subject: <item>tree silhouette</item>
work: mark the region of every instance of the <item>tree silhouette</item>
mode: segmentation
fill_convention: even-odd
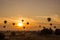
[[[53,32],[53,31],[50,26],[49,30],[51,35]]]
[[[11,36],[15,36],[16,34],[17,33],[13,31],[12,33],[11,31]]]
[[[41,30],[41,34],[45,35],[49,35],[53,33],[53,30],[50,28],[51,29],[45,28]]]
[[[3,32],[2,34],[0,31],[0,40],[5,40],[5,36]]]
[[[43,29],[46,29],[45,25],[44,27],[43,25]]]
[[[52,21],[51,20],[51,18],[47,18],[48,22]]]
[[[56,29],[55,32],[56,35],[60,35],[60,29]]]

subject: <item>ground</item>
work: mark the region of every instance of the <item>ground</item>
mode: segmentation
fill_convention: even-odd
[[[60,40],[60,35],[50,34],[52,35],[42,35],[34,31],[22,31],[18,32],[20,31],[13,32],[9,31],[11,32],[5,31],[7,32],[1,32],[4,33],[5,37],[4,39],[7,40]]]

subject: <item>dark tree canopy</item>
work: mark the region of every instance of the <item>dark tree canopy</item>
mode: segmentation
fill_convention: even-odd
[[[56,29],[55,32],[56,35],[60,35],[60,29]]]
[[[44,28],[46,29],[41,30],[41,34],[46,35],[54,33],[53,32],[53,30],[51,29]]]
[[[12,31],[14,32],[11,32],[11,35],[14,36],[16,35],[16,32]]]
[[[0,40],[4,40],[5,38],[5,37],[4,33],[1,33],[0,31]]]
[[[43,25],[43,29],[46,29],[45,25],[44,27]]]

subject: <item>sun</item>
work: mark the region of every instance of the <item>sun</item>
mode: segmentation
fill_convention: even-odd
[[[23,23],[18,23],[17,25],[20,27],[24,26],[23,25]]]

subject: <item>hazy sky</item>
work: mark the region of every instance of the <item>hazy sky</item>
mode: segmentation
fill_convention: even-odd
[[[20,16],[36,16],[49,15],[59,15],[60,17],[60,0],[0,0],[0,17],[7,17]]]
[[[60,0],[0,0],[0,20],[1,22],[0,23],[3,22],[3,18],[2,17],[8,17],[8,20],[10,20],[11,21],[11,19],[9,17],[15,17],[15,18],[20,16],[26,16],[26,17],[34,17],[39,20],[40,18],[44,18],[45,17],[45,18],[47,17],[50,16],[55,19],[54,22],[56,22],[56,23],[60,23],[59,17],[60,18]],[[44,19],[42,21],[44,22],[44,21],[46,22],[45,20],[47,19]],[[32,20],[33,18],[30,19],[30,21],[34,21]],[[36,28],[34,27],[30,29]],[[14,20],[13,21],[16,20],[13,18]],[[37,29],[39,29],[38,27]],[[5,18],[4,19],[5,19]],[[28,18],[29,19],[29,18]],[[55,18],[56,18],[56,19]],[[25,20],[25,19],[24,19]],[[2,20],[2,21],[1,20]],[[3,28],[2,28],[3,29]],[[8,29],[8,28],[7,29]]]

